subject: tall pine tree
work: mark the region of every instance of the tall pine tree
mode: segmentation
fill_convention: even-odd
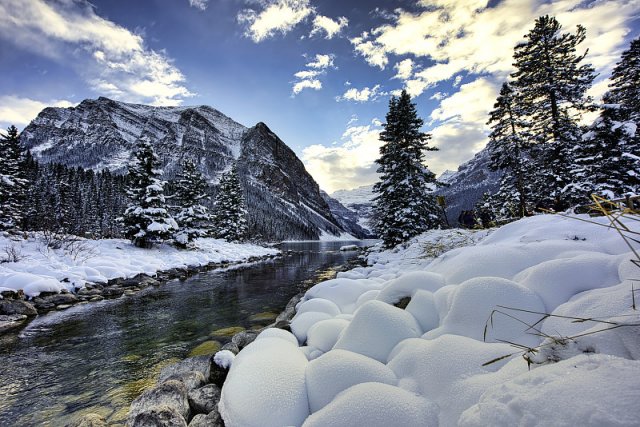
[[[16,126],[10,126],[7,131],[6,135],[0,135],[0,162],[2,166],[0,170],[0,230],[17,229],[24,229],[25,206],[26,194],[28,186],[28,181],[26,175],[26,161],[19,144],[19,134]]]
[[[610,90],[606,97],[606,102],[612,104],[617,104],[618,108],[617,114],[614,118],[618,121],[631,121],[637,125],[640,125],[640,38],[636,38],[631,43],[629,49],[622,53],[620,62],[617,63],[612,73],[611,79]]]
[[[238,176],[235,164],[231,170],[222,176],[215,199],[214,206],[214,236],[229,241],[243,241],[247,236],[248,229],[247,222],[247,211],[245,207],[243,192]]]
[[[570,175],[572,158],[571,151],[575,145],[580,143],[581,130],[579,124],[582,113],[592,109],[591,99],[586,94],[595,77],[594,70],[590,64],[581,64],[587,53],[577,54],[577,46],[585,40],[586,29],[579,25],[575,34],[561,32],[562,27],[554,17],[542,16],[536,20],[534,28],[525,36],[526,41],[516,46],[514,54],[514,64],[516,71],[512,74],[513,84],[518,93],[519,103],[531,124],[530,131],[534,141],[537,145],[533,152],[538,167],[535,175],[534,190],[537,195],[545,195],[554,201],[555,206],[561,208],[575,202],[565,191],[572,179]]]
[[[185,247],[196,238],[207,236],[211,234],[213,218],[207,207],[203,206],[204,201],[210,199],[207,193],[208,187],[207,182],[193,161],[187,159],[183,163],[181,172],[175,182],[175,193],[173,199],[176,206],[176,211],[175,218],[178,224],[179,228],[175,235],[174,239],[179,247]]]
[[[423,163],[425,151],[432,151],[438,149],[427,145],[430,135],[421,131],[423,120],[418,117],[415,106],[411,101],[410,96],[403,90],[399,98],[392,97],[389,103],[389,108],[380,138],[383,144],[380,149],[380,158],[375,161],[379,165],[380,181],[374,185],[375,199],[374,216],[375,220],[374,229],[387,247],[391,247],[403,242],[427,230],[441,226],[443,219],[432,191],[436,184],[435,176]]]
[[[491,203],[497,204],[502,207],[501,216],[508,217],[524,217],[527,211],[527,203],[530,193],[528,183],[530,179],[530,169],[527,162],[528,134],[529,125],[519,108],[517,96],[514,90],[509,83],[505,82],[495,103],[488,122],[492,130],[489,136],[488,149],[491,155],[490,170],[502,170],[504,174],[501,180],[499,191],[491,199]],[[488,199],[484,202],[489,203]]]
[[[149,141],[140,141],[133,155],[135,159],[129,166],[127,194],[130,199],[130,203],[125,211],[122,219],[125,229],[124,235],[131,240],[136,247],[148,248],[154,244],[169,239],[178,228],[177,224],[168,211],[164,194],[164,188],[165,182],[158,178],[162,172],[159,168],[159,161]]]

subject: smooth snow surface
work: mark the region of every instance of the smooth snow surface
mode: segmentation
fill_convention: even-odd
[[[84,249],[70,252],[59,249],[48,249],[41,235],[37,234],[26,240],[13,241],[0,235],[0,252],[5,248],[15,248],[22,258],[17,262],[0,263],[0,288],[21,289],[31,298],[43,292],[58,292],[63,289],[71,291],[84,287],[86,282],[105,283],[110,279],[133,277],[141,273],[153,275],[158,271],[191,266],[202,266],[210,263],[243,261],[251,257],[278,254],[277,250],[249,244],[237,244],[215,239],[205,238],[196,240],[194,249],[180,250],[168,245],[163,245],[150,249],[135,248],[129,241],[120,239],[88,240],[79,240],[76,247]]]
[[[375,247],[367,256],[368,266],[342,273],[309,289],[297,307],[291,334],[258,339],[270,341],[264,350],[245,348],[235,360],[224,388],[233,391],[233,398],[223,399],[223,417],[233,425],[378,426],[505,426],[520,425],[543,426],[636,426],[640,417],[640,315],[632,307],[632,286],[640,276],[640,269],[630,261],[634,256],[606,218],[568,218],[556,215],[541,215],[517,221],[492,231],[436,230],[423,234],[403,246],[385,251]],[[294,388],[298,394],[283,409],[279,406]],[[625,224],[637,231],[639,222],[630,220]],[[526,353],[527,347],[536,347],[536,353]],[[521,357],[526,354],[532,366]]]

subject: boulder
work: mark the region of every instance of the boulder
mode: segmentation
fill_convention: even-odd
[[[202,414],[199,414],[194,417],[189,424],[189,427],[224,427],[224,422],[217,409],[215,409],[206,415]]]
[[[2,299],[0,302],[0,315],[14,315],[14,314],[30,316],[34,316],[38,314],[38,312],[34,306],[30,302],[18,299],[14,299],[8,300]]]
[[[232,342],[237,345],[240,350],[241,350],[249,344],[255,340],[258,335],[258,331],[244,331],[233,335]]]
[[[169,366],[161,370],[159,377],[158,382],[163,382],[167,380],[172,376],[178,374],[192,372],[194,371],[199,372],[207,379],[209,376],[211,364],[211,356],[197,356],[195,357],[188,358]]]
[[[184,417],[172,407],[161,405],[159,406],[151,407],[147,410],[136,414],[128,419],[127,426],[132,427],[187,427],[187,423]]]
[[[20,326],[27,318],[27,315],[17,314],[10,315],[0,315],[0,333],[5,332]]]
[[[204,375],[200,372],[196,371],[190,371],[188,372],[183,372],[172,375],[168,377],[166,381],[170,381],[175,380],[182,382],[185,386],[188,391],[194,390],[199,388],[203,386],[206,382]]]
[[[216,384],[209,384],[205,386],[188,392],[188,401],[193,414],[208,414],[216,408],[220,398],[221,390]]]
[[[124,291],[123,289],[117,286],[112,286],[105,288],[102,293],[102,296],[108,298],[114,298],[123,295]]]
[[[182,418],[182,425],[186,425],[186,421],[189,417],[190,411],[187,394],[187,390],[183,381],[173,380],[168,380],[146,391],[132,402],[129,413],[128,424],[137,426],[156,425],[173,425],[171,424],[150,424],[152,419],[157,418],[161,420],[173,420],[176,418]],[[150,415],[139,418],[138,416],[144,414]]]

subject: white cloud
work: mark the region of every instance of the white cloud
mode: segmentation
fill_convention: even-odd
[[[157,105],[180,104],[184,98],[194,95],[184,86],[185,78],[164,52],[158,52],[147,48],[141,36],[97,15],[89,3],[68,1],[60,2],[46,2],[42,0],[3,0],[0,4],[0,36],[9,40],[21,47],[77,68],[78,73],[100,94],[115,96],[124,101],[145,102]],[[102,92],[107,87],[110,91]]]
[[[295,26],[304,20],[315,11],[310,5],[308,0],[258,0],[259,10],[251,9],[245,9],[240,12],[237,17],[239,23],[246,26],[245,35],[257,43],[273,36],[278,32],[284,35],[291,31]]]
[[[393,78],[403,80],[407,80],[411,77],[413,73],[414,63],[411,58],[407,58],[400,62],[396,63],[394,67],[397,73]]]
[[[303,90],[308,88],[310,89],[319,90],[322,88],[322,84],[319,80],[315,79],[309,79],[305,80],[302,80],[295,83],[292,90],[294,95],[298,94]]]
[[[349,88],[342,96],[336,97],[336,101],[348,101],[363,102],[372,101],[376,99],[381,95],[380,90],[381,85],[376,85],[372,88],[366,87],[360,90],[353,88]]]
[[[307,67],[319,69],[324,69],[334,67],[334,54],[315,54],[315,60],[306,64]]]
[[[292,97],[298,94],[305,89],[321,90],[322,84],[318,77],[325,74],[329,68],[335,68],[334,61],[335,56],[332,54],[316,54],[313,60],[305,65],[308,69],[299,71],[293,75],[299,80],[293,82]]]
[[[189,0],[190,6],[193,7],[194,7],[203,11],[207,9],[208,3],[209,0]]]
[[[306,168],[318,183],[322,189],[330,193],[340,189],[351,189],[377,181],[378,177],[376,172],[377,166],[374,161],[379,157],[379,149],[381,144],[379,140],[380,122],[374,119],[370,124],[358,126],[350,121],[339,143],[331,146],[319,145],[313,145],[303,149],[302,158]]]
[[[348,26],[348,19],[345,17],[339,17],[337,21],[325,16],[320,15],[316,15],[313,22],[313,27],[311,31],[310,36],[324,32],[325,34],[325,39],[331,39],[342,31],[346,27]]]
[[[12,125],[20,128],[25,126],[39,114],[46,107],[69,107],[76,105],[66,100],[52,100],[48,102],[44,102],[26,98],[21,98],[17,96],[9,95],[0,96],[0,123],[3,128]]]

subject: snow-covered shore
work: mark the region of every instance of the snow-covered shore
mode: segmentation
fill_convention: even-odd
[[[491,233],[456,230],[430,232],[416,238],[406,248],[370,254],[368,267],[359,267],[312,287],[297,307],[290,332],[270,329],[264,332],[235,358],[222,392],[219,408],[227,426],[335,425],[402,426],[569,425],[637,425],[640,413],[637,402],[640,397],[640,316],[632,307],[632,283],[640,272],[631,261],[633,254],[615,230],[575,219],[546,215],[520,220]],[[573,318],[594,319],[609,322],[577,321]],[[605,217],[594,220],[607,226]],[[618,324],[623,326],[600,332]]]
[[[163,245],[150,249],[135,248],[129,241],[120,239],[88,240],[80,240],[74,244],[66,243],[67,248],[49,249],[41,234],[26,239],[12,240],[4,236],[0,236],[0,257],[7,260],[0,264],[0,292],[7,290],[22,290],[28,297],[34,297],[44,292],[74,291],[82,288],[88,283],[104,283],[117,278],[130,278],[140,274],[152,276],[158,272],[178,268],[198,267],[214,263],[233,263],[247,261],[256,257],[273,256],[280,252],[276,249],[263,247],[251,244],[237,244],[215,239],[204,238],[196,240],[194,249],[181,250],[169,245]]]

